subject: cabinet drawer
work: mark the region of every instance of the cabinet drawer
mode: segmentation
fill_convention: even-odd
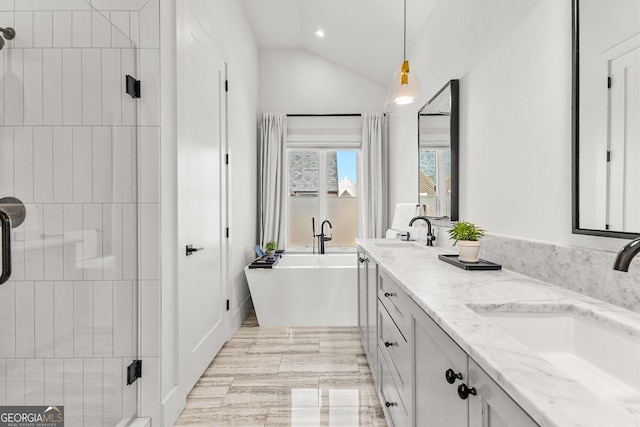
[[[389,368],[392,372],[394,379],[397,378],[396,382],[402,398],[406,401],[409,394],[409,389],[411,385],[411,349],[384,307],[380,307],[378,311],[379,313],[379,335],[378,344],[382,353],[386,352]]]
[[[380,353],[378,354],[379,368],[379,386],[381,401],[389,426],[400,427],[409,426],[409,417],[403,401],[400,397],[384,356]]]
[[[408,307],[407,301],[408,297],[399,285],[385,272],[379,269],[378,292],[379,299],[386,309],[390,316],[397,326],[401,333],[406,339],[409,324]]]

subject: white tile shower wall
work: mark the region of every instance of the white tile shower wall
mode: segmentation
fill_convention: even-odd
[[[0,88],[0,195],[15,195],[27,203],[27,221],[13,232],[14,272],[11,280],[0,288],[0,404],[64,404],[68,425],[114,425],[121,419],[136,415],[136,386],[126,386],[124,372],[137,352],[138,274],[157,281],[159,260],[157,240],[160,231],[147,228],[150,243],[140,243],[146,250],[145,270],[138,270],[138,161],[152,160],[145,168],[145,198],[150,217],[155,219],[152,206],[160,201],[157,192],[159,177],[159,121],[148,120],[153,126],[143,133],[148,143],[140,159],[138,124],[141,113],[137,102],[124,93],[124,74],[138,75],[138,52],[127,36],[136,41],[140,38],[140,12],[112,12],[119,29],[113,28],[103,14],[92,12],[85,0],[51,0],[0,1],[0,16],[3,26],[13,26],[19,34],[0,54],[4,83]],[[145,348],[157,354],[159,330],[159,286],[148,280],[145,288],[151,302],[144,314],[150,326]],[[159,99],[152,84],[145,88],[151,99]]]

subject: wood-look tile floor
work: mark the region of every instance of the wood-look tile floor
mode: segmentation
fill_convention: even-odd
[[[378,427],[387,426],[360,339],[358,329],[354,327],[299,328],[259,327],[254,313],[251,313],[231,341],[225,344],[188,396],[187,404],[176,425],[181,426],[275,426],[342,426],[346,427],[367,426]]]

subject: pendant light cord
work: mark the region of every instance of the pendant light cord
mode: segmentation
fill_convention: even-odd
[[[403,42],[403,60],[406,60],[406,0],[404,0],[404,7],[403,24],[403,33],[404,37]]]

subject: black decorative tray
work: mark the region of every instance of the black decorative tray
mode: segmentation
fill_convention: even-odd
[[[478,262],[474,263],[463,262],[458,259],[458,255],[454,254],[439,254],[438,257],[441,260],[458,267],[467,270],[501,270],[501,265],[497,264],[481,259],[480,258]]]
[[[280,259],[284,254],[284,250],[277,250],[273,259],[269,259],[266,255],[257,258],[249,265],[249,269],[270,269],[277,264]]]

